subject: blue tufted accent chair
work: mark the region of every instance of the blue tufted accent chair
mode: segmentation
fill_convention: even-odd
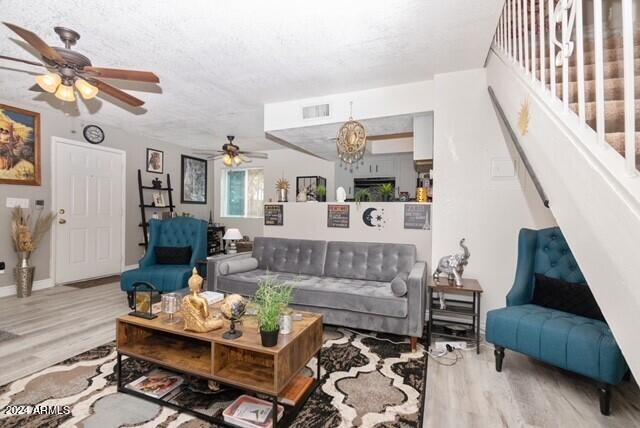
[[[621,382],[628,370],[626,363],[609,327],[605,322],[531,304],[536,273],[574,283],[587,283],[564,237],[558,227],[539,230],[522,229],[519,234],[517,267],[515,281],[506,298],[507,307],[487,312],[486,340],[495,345],[496,371],[501,372],[505,347],[561,368],[592,378],[598,382],[601,413],[608,415],[610,407],[610,387]]]
[[[152,283],[160,292],[170,292],[186,287],[193,268],[198,261],[207,257],[206,245],[207,237],[207,221],[184,217],[172,218],[174,219],[160,220],[151,219],[149,223],[150,238],[146,254],[139,262],[139,268],[124,272],[121,277],[121,289],[131,294],[134,284],[141,281]],[[157,265],[155,259],[155,247],[184,247],[191,246],[192,256],[189,265]]]

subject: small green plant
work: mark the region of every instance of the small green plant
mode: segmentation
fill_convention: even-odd
[[[326,196],[327,190],[325,186],[323,185],[318,185],[316,188],[316,196],[318,201],[324,201]]]
[[[370,190],[368,189],[359,189],[355,194],[354,198],[357,205],[358,205],[363,202],[368,202],[372,200],[372,195]]]
[[[293,289],[291,285],[278,280],[276,276],[268,276],[258,281],[258,287],[253,300],[256,310],[256,316],[261,330],[267,332],[272,332],[278,330],[280,317],[284,312],[292,301]]]
[[[382,200],[385,201],[390,201],[392,198],[395,192],[395,188],[393,184],[391,183],[382,183],[377,189],[377,191],[380,195]]]

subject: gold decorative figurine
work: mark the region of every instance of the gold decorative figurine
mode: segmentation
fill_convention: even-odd
[[[182,312],[185,324],[184,330],[204,333],[221,328],[224,322],[221,319],[217,319],[210,313],[206,299],[197,294],[202,290],[203,278],[197,273],[197,269],[194,267],[190,278],[188,282],[189,289],[191,290],[192,294],[185,296],[182,303]]]

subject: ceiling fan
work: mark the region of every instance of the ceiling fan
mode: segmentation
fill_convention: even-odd
[[[153,72],[97,67],[93,67],[91,61],[85,56],[76,51],[71,50],[71,46],[75,45],[81,36],[76,31],[62,27],[53,27],[64,44],[64,48],[60,47],[51,47],[34,33],[16,25],[4,22],[5,25],[23,39],[40,53],[42,57],[42,62],[31,61],[0,55],[0,59],[10,60],[47,68],[49,73],[35,77],[37,83],[45,92],[54,93],[56,97],[64,101],[75,102],[74,86],[84,99],[92,99],[101,91],[131,106],[138,107],[144,105],[143,101],[99,79],[103,78],[135,81],[153,83],[159,83],[159,79]]]
[[[234,136],[230,134],[227,138],[229,142],[223,145],[221,150],[210,150],[194,151],[194,154],[207,155],[207,159],[214,160],[222,158],[223,163],[227,166],[238,166],[243,162],[251,162],[250,158],[263,159],[268,159],[268,154],[259,152],[253,152],[241,151],[239,147],[233,144]]]

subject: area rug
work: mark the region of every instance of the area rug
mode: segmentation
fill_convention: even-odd
[[[411,352],[407,338],[326,327],[321,360],[321,383],[310,397],[292,424],[294,428],[373,427],[420,427],[422,423],[426,366],[426,355],[420,343],[417,352]],[[117,392],[114,370],[116,363],[115,344],[111,343],[96,348],[0,388],[0,427],[117,427],[174,428],[211,427],[209,423],[188,414],[135,397]],[[236,389],[211,392],[204,381],[189,377],[175,401],[206,414],[220,413],[240,392]],[[124,382],[129,382],[152,369],[151,365],[135,359],[123,359]],[[314,375],[317,365],[314,358],[305,369],[308,375]],[[32,413],[19,415],[8,413],[19,411]]]
[[[19,336],[10,332],[4,330],[0,330],[0,342],[8,341],[19,337]]]

